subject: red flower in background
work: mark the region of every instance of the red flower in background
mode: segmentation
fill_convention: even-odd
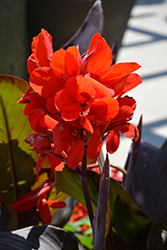
[[[18,102],[26,104],[24,113],[29,117],[29,121],[32,129],[38,133],[34,138],[33,146],[35,151],[41,154],[37,164],[37,169],[40,170],[44,158],[47,156],[53,166],[62,166],[62,162],[54,160],[54,156],[62,157],[69,167],[75,169],[82,160],[84,153],[84,146],[87,145],[87,153],[89,158],[97,158],[101,150],[103,140],[107,137],[107,152],[114,153],[119,146],[120,133],[134,140],[138,140],[138,132],[136,127],[129,122],[131,119],[136,106],[136,101],[129,97],[122,97],[125,93],[142,82],[139,75],[132,73],[141,67],[136,63],[119,63],[112,66],[112,53],[109,46],[99,33],[95,34],[92,38],[89,49],[84,55],[80,55],[78,47],[72,46],[65,50],[63,49],[53,52],[52,45],[52,38],[46,30],[42,29],[40,34],[33,39],[32,46],[32,55],[29,57],[27,65],[30,76],[30,89]],[[49,132],[52,136],[52,141],[49,140],[48,149],[46,145],[49,139]]]
[[[51,183],[47,183],[24,195],[18,199],[17,200],[11,207],[15,212],[22,212],[30,210],[34,207],[36,206],[36,210],[39,212],[41,219],[45,222],[43,223],[50,224],[51,222],[51,215],[49,209],[49,207],[51,207],[55,209],[58,208],[62,208],[66,206],[65,202],[54,201],[52,200],[47,200],[48,197],[51,190],[55,185],[55,183],[53,182]]]
[[[84,207],[81,203],[77,202],[76,206],[74,208],[73,213],[70,218],[70,222],[74,222],[78,220],[87,216],[88,216],[88,212],[86,208],[87,207]]]

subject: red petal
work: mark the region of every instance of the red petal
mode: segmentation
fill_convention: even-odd
[[[135,74],[131,74],[127,77],[126,82],[126,83],[122,91],[121,95],[122,95],[127,92],[134,88],[140,84],[142,83],[141,77],[139,75]]]
[[[108,81],[110,82],[111,80],[111,86],[115,83],[122,78],[126,77],[127,76],[141,67],[141,66],[134,62],[129,62],[125,63],[119,63],[112,66],[110,68],[105,75],[104,75],[100,77],[104,80],[102,81]]]
[[[76,79],[75,77],[71,77],[66,84],[64,89],[58,92],[55,96],[55,102],[56,106],[61,112],[62,118],[66,121],[70,121],[75,120],[79,118],[79,115],[83,108],[81,104],[77,101],[77,93],[78,87],[76,83]]]
[[[139,137],[139,133],[137,128],[133,124],[127,123],[117,128],[123,135],[131,139],[132,138],[134,138],[134,141],[138,141]]]
[[[41,218],[45,224],[50,224],[52,219],[51,216],[49,208],[47,204],[46,204],[41,201],[38,207],[39,213],[39,214]]]
[[[34,69],[38,68],[37,62],[36,61],[33,55],[32,53],[31,57],[30,55],[27,61],[27,69],[29,74],[31,74],[31,73]]]
[[[43,117],[44,115],[45,117],[45,113],[44,112],[39,110],[35,111],[32,110],[30,114],[26,114],[29,115],[29,122],[32,129],[38,133],[44,133],[47,129],[46,123],[45,125],[44,122],[40,122],[40,121]],[[26,105],[25,111],[27,112],[26,108],[29,108],[27,107],[31,105]]]
[[[60,110],[64,107],[68,106],[76,102],[77,94],[77,90],[76,77],[71,77],[67,82],[64,89],[59,91],[60,92],[57,92],[54,98],[56,107]]]
[[[36,189],[28,193],[17,199],[17,201],[10,207],[14,210],[12,211],[18,212],[22,212],[30,210],[36,205],[38,197],[36,196],[38,195],[34,195],[39,191],[39,187],[38,189]]]
[[[49,97],[54,96],[56,92],[63,88],[63,85],[59,83],[59,82],[55,73],[52,69],[45,67],[41,67],[43,68],[38,68],[33,71],[30,76],[30,85],[33,89],[36,92],[40,95],[44,97]]]
[[[31,47],[32,52],[35,59],[40,66],[45,66],[49,67],[49,60],[52,55],[53,51],[52,46],[52,38],[51,36],[46,30],[42,29],[40,34],[37,36],[33,38],[33,41]]]
[[[48,97],[47,100],[47,104],[46,102],[47,108],[47,109],[50,113],[55,114],[58,112],[57,108],[55,106],[54,97]]]
[[[109,125],[109,129],[112,129],[132,119],[132,117],[134,110],[136,107],[136,102],[133,98],[127,97],[122,97],[117,99],[119,103],[120,109],[117,116],[114,118],[110,126]]]
[[[51,200],[44,200],[43,198],[42,203],[45,204],[46,204],[51,207],[55,209],[57,208],[61,208],[66,207],[66,203],[64,202],[57,201]]]
[[[107,153],[108,151],[111,155],[112,154],[118,149],[120,141],[120,136],[118,131],[116,130],[111,130],[109,136],[108,136],[106,141],[106,145]]]
[[[98,99],[104,98],[106,97],[110,97],[114,96],[115,92],[111,89],[107,87],[101,83],[92,78],[88,75],[86,75],[85,78],[92,86],[95,92],[95,98]]]
[[[85,129],[87,133],[92,134],[93,132],[93,128],[91,123],[90,122],[85,116],[81,115],[80,118],[80,124],[82,125],[83,129]]]
[[[41,96],[37,93],[34,92],[27,95],[28,96],[23,97],[26,104],[26,102],[28,102],[32,103],[34,105],[34,109],[40,108],[41,109],[45,110],[46,108],[46,99]]]
[[[48,157],[49,157],[51,167],[55,170],[58,171],[62,171],[64,167],[64,163],[60,160],[57,158],[53,156],[49,155]]]
[[[92,54],[87,60],[87,71],[93,73],[95,73],[99,71],[103,71],[107,69],[112,63],[112,54],[111,50],[109,46],[106,42],[104,38],[103,39],[99,33],[96,33],[92,38],[90,46],[87,53],[88,55],[92,53]]]
[[[95,125],[94,126],[94,131],[88,143],[87,154],[90,159],[95,159],[99,156],[101,149],[102,145],[102,141],[100,129]]]
[[[42,167],[43,162],[45,158],[47,155],[45,154],[41,156],[40,156],[37,161],[36,168],[36,182],[37,182],[39,177],[39,173]]]
[[[82,76],[83,75],[80,75],[76,77],[77,91],[77,99],[78,101],[78,96],[86,97],[85,98],[85,100],[91,100],[91,99],[96,97],[96,90],[92,83],[87,78]],[[84,104],[84,102],[81,102],[81,104]]]
[[[51,129],[53,131],[55,127],[58,123],[58,121],[52,118],[48,115],[46,115],[42,117],[39,122],[41,126],[42,127],[46,127],[47,129]]]
[[[66,52],[62,47],[61,49],[54,52],[50,60],[50,64],[51,68],[57,71],[58,72],[60,73],[58,74],[64,75],[65,73],[65,58]]]
[[[70,151],[69,155],[66,162],[69,167],[75,170],[78,165],[82,160],[84,155],[84,141],[82,137],[79,137],[74,143],[71,148]]]
[[[71,76],[77,75],[77,74],[79,71],[80,64],[81,62],[77,60],[80,59],[81,61],[80,56],[80,55],[77,47],[73,46],[71,47],[69,47],[66,52],[65,57],[65,72]]]
[[[119,106],[118,101],[110,97],[106,97],[108,98],[104,98],[99,101],[92,104],[91,107],[89,114],[91,116],[92,114],[95,118],[95,121],[98,122],[104,123],[112,119],[117,115],[119,110]]]
[[[67,124],[64,127],[61,123],[57,124],[53,131],[53,136],[54,146],[54,152],[58,154],[62,153],[61,152],[66,150],[74,141],[74,140],[71,134],[72,132],[73,127]]]
[[[136,108],[136,102],[132,97],[126,96],[125,97],[117,98],[117,99],[119,103],[120,109],[123,107],[126,107],[124,106],[131,107],[134,111]]]
[[[62,118],[66,121],[72,121],[78,119],[81,112],[83,108],[80,103],[75,103],[73,104],[72,104],[66,107],[62,108],[62,113],[61,111]]]

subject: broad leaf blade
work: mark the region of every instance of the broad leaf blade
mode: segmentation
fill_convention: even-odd
[[[70,46],[74,45],[77,46],[78,44],[80,52],[82,54],[86,52],[90,44],[91,39],[94,34],[98,32],[101,33],[103,28],[103,12],[102,5],[100,0],[96,0],[94,4],[90,10],[89,11],[84,21],[80,27],[71,39],[65,44],[62,47],[65,49]]]
[[[23,80],[17,77],[15,77],[4,75],[0,75],[0,143],[9,143],[11,139],[12,140],[13,140],[17,139],[18,143],[18,147],[20,148],[35,159],[37,157],[35,152],[34,151],[30,151],[29,146],[24,141],[29,134],[32,133],[32,129],[31,129],[28,121],[28,117],[23,114],[25,106],[21,104],[17,104],[17,102],[28,89],[29,88],[29,84]]]
[[[17,101],[22,97],[22,94],[26,92],[29,87],[28,83],[23,80],[16,77],[0,75],[0,156],[1,154],[0,161],[0,201],[3,206],[11,213],[16,216],[9,207],[15,202],[17,198],[26,193],[30,190],[30,187],[33,183],[35,178],[34,171],[36,165],[35,160],[37,158],[37,154],[29,149],[29,145],[24,142],[24,139],[33,132],[29,125],[28,118],[23,114],[24,109],[24,105],[18,104],[17,105]],[[14,228],[18,226],[16,222]]]
[[[78,250],[78,245],[76,239],[74,238],[69,234],[65,231],[59,228],[52,226],[35,226],[31,227],[25,228],[11,232],[0,232],[0,250],[23,250],[21,249],[28,250],[34,249],[45,250],[43,249],[52,250]]]
[[[148,236],[147,243],[147,250],[152,250],[163,249],[167,249],[162,247],[163,245],[163,240],[161,235],[163,230],[167,231],[167,219],[165,220],[164,220],[158,223],[154,224],[153,225],[150,229]],[[165,243],[167,243],[166,241]]]
[[[73,170],[68,168],[69,167],[66,167],[62,170],[64,171],[56,172],[55,173],[55,180],[56,188],[67,194],[79,202],[86,206],[86,205],[83,192],[82,187],[81,181],[78,174],[74,171]],[[99,183],[98,181],[99,175],[95,175],[97,174],[91,171],[87,171],[90,173],[87,175],[87,179],[88,187],[91,197],[91,199],[92,207],[95,214],[97,207],[98,193]]]
[[[167,138],[161,147],[162,150],[167,153]]]
[[[152,222],[149,217],[148,217],[139,210],[132,201],[128,194],[126,192],[121,185],[121,184],[113,179],[111,179],[110,186],[109,206],[110,208],[111,221],[113,226],[126,244],[128,250],[140,250],[145,249],[146,243],[147,234]]]
[[[140,147],[139,156],[136,168],[134,184],[133,190],[133,194],[132,198],[139,208],[146,214],[156,223],[161,221],[167,218],[167,191],[166,193],[167,187],[167,155],[164,151],[146,143],[141,143]]]
[[[138,126],[139,134],[139,140],[137,142],[133,142],[131,149],[131,151],[128,157],[127,164],[126,162],[125,169],[127,170],[127,174],[123,181],[123,185],[125,188],[125,189],[131,198],[133,192],[133,188],[135,176],[135,171],[138,158],[140,145],[142,130],[142,117],[141,115]]]

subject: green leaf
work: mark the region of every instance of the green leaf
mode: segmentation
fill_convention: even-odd
[[[80,232],[81,228],[80,226],[76,226],[75,224],[68,222],[67,223],[63,228],[64,230],[75,233],[76,232]]]
[[[29,145],[24,142],[26,138],[30,133],[34,132],[30,127],[28,120],[28,117],[24,115],[24,111],[25,105],[21,104],[17,104],[17,102],[28,89],[30,87],[28,83],[25,81],[19,78],[5,75],[0,75],[0,143],[8,143],[12,140],[13,140],[17,139],[18,143],[18,147],[22,149],[23,151],[32,156],[32,158],[36,160],[37,156],[35,152],[34,151],[30,151]]]
[[[56,188],[61,191],[67,194],[79,202],[86,206],[83,192],[82,187],[81,181],[78,174],[74,171],[70,169],[67,167],[66,167],[62,170],[64,171],[56,172],[55,173],[55,180]],[[100,176],[91,171],[87,171],[90,173],[87,176],[88,189],[89,189],[90,194],[94,194],[91,197],[92,208],[93,208],[94,213],[96,212],[98,196],[98,192],[99,184],[97,180],[97,178]]]
[[[124,189],[116,180],[110,179],[110,185],[109,204],[111,220],[112,225],[125,243],[128,250],[141,250],[145,248],[146,244],[146,240],[147,234],[149,229],[152,224],[152,221],[138,209]],[[85,205],[84,197],[80,180],[77,173],[66,166],[63,171],[55,173],[56,179],[56,188],[66,193],[71,196],[78,201]],[[98,201],[99,175],[100,174],[87,170],[87,181],[91,199],[93,209],[95,214],[96,210]]]
[[[139,210],[132,201],[128,194],[126,192],[123,188],[120,183],[112,179],[111,178],[110,185],[110,195],[109,202],[111,221],[113,226],[120,235],[126,244],[128,250],[133,250],[131,249],[140,250],[145,248],[146,242],[147,234],[152,222],[149,217],[148,217]]]
[[[14,216],[15,216],[10,207],[19,197],[28,192],[35,179],[34,169],[36,165],[35,161],[37,158],[37,154],[31,150],[29,145],[24,142],[25,138],[30,134],[33,133],[28,121],[28,117],[24,115],[24,108],[25,106],[21,104],[17,104],[17,102],[28,89],[29,87],[28,83],[23,80],[16,77],[0,75],[0,157],[0,201],[2,205]],[[16,228],[18,225],[15,217],[15,227],[13,224],[13,228]]]
[[[94,249],[93,242],[93,236],[91,235],[92,236],[87,236],[77,233],[73,234],[76,236],[74,237],[77,237],[79,241],[80,241],[82,245],[86,247],[90,250],[92,249],[93,250]]]
[[[49,226],[44,225],[46,226],[37,226],[29,227],[14,231],[10,232],[0,232],[0,249],[7,250],[18,250],[22,249],[27,250],[36,249],[43,250],[41,249],[54,250],[78,250],[78,244],[75,238],[62,229],[52,226],[47,225]]]

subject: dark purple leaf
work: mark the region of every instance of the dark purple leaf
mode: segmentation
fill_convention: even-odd
[[[133,200],[140,209],[152,219],[154,223],[159,222],[167,217],[167,155],[164,151],[146,143],[141,143],[140,148],[139,155],[136,167],[132,198]]]
[[[167,153],[167,138],[161,147],[161,149]]]
[[[65,49],[70,46],[75,45],[75,46],[79,45],[79,49],[81,54],[85,53],[87,50],[90,44],[92,36],[96,33],[99,32],[101,33],[103,28],[103,12],[102,5],[100,0],[96,0],[96,1],[92,7],[89,11],[84,21],[80,27],[71,39],[66,43],[62,46]]]
[[[139,152],[140,144],[142,129],[142,117],[141,115],[138,126],[139,134],[139,140],[137,142],[133,142],[130,154],[129,154],[127,162],[125,168],[127,170],[127,174],[123,181],[123,185],[125,188],[125,189],[130,196],[132,196],[132,192],[134,183],[134,179],[136,166],[137,161]]]
[[[165,151],[165,147],[166,143],[164,143],[161,150],[149,144],[142,142],[138,141],[137,143],[133,143],[131,152],[128,159],[125,167],[127,170],[127,176],[124,181],[123,184],[126,190],[132,198],[136,205],[148,216],[152,219],[154,223],[160,222],[162,220],[167,218],[167,167],[167,154]]]
[[[118,41],[116,40],[113,44],[111,49],[112,51],[112,61],[113,59],[112,64],[113,66],[116,62],[116,61],[118,50]]]

